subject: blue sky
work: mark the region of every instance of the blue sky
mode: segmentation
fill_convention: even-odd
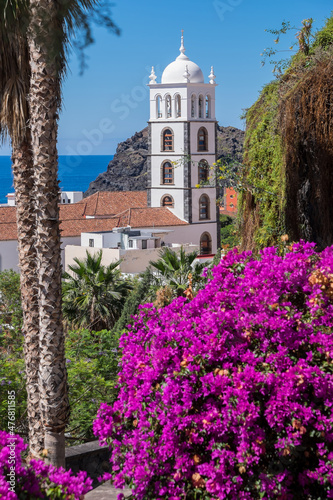
[[[315,18],[315,28],[321,27],[331,12],[332,3],[325,0],[314,2],[310,0],[281,0],[273,2],[266,0],[169,0],[165,1],[147,0],[139,2],[132,0],[115,0],[112,17],[122,31],[120,38],[110,34],[100,27],[95,31],[96,42],[87,52],[89,68],[80,76],[76,56],[71,56],[69,73],[63,85],[64,103],[59,125],[59,154],[81,154],[104,155],[114,154],[117,144],[145,127],[148,119],[148,77],[151,66],[155,65],[158,81],[165,66],[174,60],[179,53],[180,39],[180,30],[184,29],[186,54],[201,67],[206,79],[213,64],[216,77],[216,115],[221,125],[244,128],[244,123],[240,118],[243,109],[249,107],[256,99],[261,88],[273,78],[271,65],[261,66],[261,53],[267,46],[273,46],[273,35],[265,32],[265,28],[279,28],[284,19],[299,27],[303,18]],[[288,48],[294,40],[294,32],[286,36],[281,48]],[[0,149],[0,155],[10,154],[9,144]]]

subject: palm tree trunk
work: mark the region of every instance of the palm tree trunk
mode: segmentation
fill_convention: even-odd
[[[27,396],[27,409],[29,432],[29,452],[30,458],[39,458],[44,447],[44,437],[39,408],[38,368],[39,364],[39,320],[38,297],[38,280],[36,270],[36,221],[35,206],[33,201],[34,189],[33,169],[30,140],[30,134],[27,133],[26,139],[17,147],[13,142],[13,151],[12,155],[14,182],[16,201],[19,260],[21,283],[21,291],[23,315],[23,325],[26,380]]]
[[[69,414],[69,406],[67,390],[67,378],[64,349],[64,335],[62,323],[61,296],[61,260],[58,199],[59,201],[59,189],[57,177],[57,134],[58,106],[60,95],[59,80],[54,62],[50,59],[49,48],[53,46],[52,31],[54,25],[56,2],[49,0],[30,0],[32,20],[29,43],[31,71],[31,78],[29,98],[30,106],[32,144],[35,174],[36,200],[37,240],[36,246],[39,281],[40,343],[40,368],[39,372],[40,406],[45,435],[45,447],[47,451],[47,461],[57,466],[65,466],[65,445],[64,432]],[[41,36],[36,36],[36,28],[44,31]]]

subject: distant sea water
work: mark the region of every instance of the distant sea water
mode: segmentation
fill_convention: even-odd
[[[113,155],[104,156],[100,155],[96,156],[63,156],[59,155],[59,172],[60,188],[65,191],[86,191],[93,180],[101,173],[106,171],[109,162],[113,159]],[[14,192],[13,184],[13,180],[11,168],[11,160],[9,156],[0,156],[0,203],[7,203],[6,195],[11,192]]]

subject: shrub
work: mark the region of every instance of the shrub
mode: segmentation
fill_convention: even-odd
[[[232,248],[238,245],[239,239],[236,233],[236,219],[226,215],[220,215],[221,235],[221,244],[222,248],[226,246]]]
[[[67,331],[65,349],[71,411],[69,424],[66,430],[66,441],[68,445],[79,444],[94,439],[92,424],[101,402],[112,403],[116,398],[117,392],[115,385],[117,378],[119,358],[118,339],[115,335],[108,331],[92,332],[88,330]],[[10,353],[2,352],[0,343],[0,429],[7,429],[8,415],[7,394],[9,390],[15,391],[16,399],[15,412],[16,430],[21,435],[27,434],[26,406],[27,406],[26,383],[22,348],[23,338],[21,334],[21,346],[13,345]]]
[[[24,467],[22,463],[22,453],[26,447],[23,442],[22,438],[16,435],[12,435],[0,430],[0,497],[8,500],[41,498],[70,500],[79,499],[91,489],[92,480],[86,477],[86,472],[80,472],[75,476],[69,471],[46,464],[42,461],[31,460],[29,467]]]
[[[69,331],[66,337],[65,347],[71,412],[68,426],[66,430],[66,438],[70,445],[77,444],[94,439],[92,424],[101,403],[106,402],[111,403],[115,401],[117,393],[115,386],[117,378],[119,358],[118,339],[108,331],[92,332],[88,330]]]
[[[117,487],[131,486],[133,499],[185,500],[204,499],[316,499],[333,498],[333,376],[333,303],[333,246],[318,254],[311,243],[293,244],[286,256],[280,256],[275,248],[265,248],[256,260],[250,252],[238,253],[236,249],[228,253],[213,271],[213,279],[189,303],[183,298],[175,299],[169,306],[157,311],[150,305],[144,306],[132,327],[121,339],[123,354],[119,379],[119,398],[112,406],[102,404],[93,429],[101,441],[110,443],[112,471],[109,477]]]
[[[21,345],[22,310],[21,304],[20,281],[20,274],[11,270],[7,270],[0,272],[0,355],[3,353],[12,354],[13,350]]]
[[[145,271],[139,275],[139,279],[134,287],[133,291],[129,294],[124,305],[121,315],[112,330],[112,333],[119,336],[118,334],[129,324],[132,322],[132,316],[136,314],[138,310],[138,306],[143,303],[145,298],[147,294],[147,291],[153,280],[153,276],[149,267]]]

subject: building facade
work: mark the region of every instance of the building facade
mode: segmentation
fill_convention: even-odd
[[[180,52],[176,60],[167,66],[162,74],[161,83],[157,83],[154,67],[150,76],[149,154],[148,159],[148,207],[167,207],[178,217],[186,221],[192,226],[196,244],[200,247],[200,253],[207,254],[215,253],[218,246],[218,227],[219,213],[216,202],[217,194],[213,164],[216,160],[216,148],[217,126],[215,115],[215,77],[212,66],[209,78],[209,83],[205,83],[201,69],[185,55],[184,39],[182,34]]]

